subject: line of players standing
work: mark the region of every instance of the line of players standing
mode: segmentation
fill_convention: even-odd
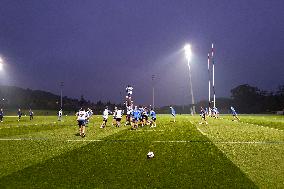
[[[201,107],[201,111],[200,114],[201,118],[201,122],[198,124],[208,124],[208,123],[206,119],[207,115],[208,116],[212,117],[216,119],[219,117],[219,112],[217,108],[215,107],[211,109],[210,107],[209,110],[206,108]],[[235,109],[231,106],[230,109],[230,111],[233,117],[232,121],[238,120],[239,121],[240,121],[239,116],[238,118],[237,113]]]
[[[20,108],[19,108],[17,112],[18,117],[18,121],[20,121],[23,114]],[[4,114],[4,112],[2,108],[0,110],[0,122],[3,122]],[[30,108],[29,111],[30,120],[33,120],[34,113],[33,112]]]

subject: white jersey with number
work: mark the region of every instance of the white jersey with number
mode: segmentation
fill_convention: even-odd
[[[107,109],[105,109],[103,113],[103,117],[104,119],[108,119],[109,110]]]
[[[87,117],[87,113],[84,111],[79,111],[77,114],[77,120],[80,121],[85,121]]]
[[[117,110],[116,117],[117,118],[122,118],[122,110]]]
[[[127,115],[133,114],[132,113],[133,109],[131,107],[127,107]]]
[[[129,87],[131,86],[127,87],[126,86],[126,90],[128,94],[132,94],[133,87]]]

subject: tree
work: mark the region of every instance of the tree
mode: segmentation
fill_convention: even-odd
[[[260,90],[256,87],[251,86],[247,84],[243,84],[245,85],[241,85],[231,90],[231,96],[233,100],[233,106],[235,106],[239,112],[244,113],[259,113],[263,111],[262,102],[261,102],[263,99]]]

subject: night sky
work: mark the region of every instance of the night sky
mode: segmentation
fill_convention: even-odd
[[[86,1],[72,0],[29,0],[25,1],[7,0],[0,0],[0,54],[5,61],[4,69],[0,73],[0,85],[13,85],[25,88],[38,89],[52,92],[56,94],[60,93],[60,81],[64,82],[63,94],[69,97],[80,98],[81,94],[92,102],[100,99],[104,101],[120,102],[125,94],[125,86],[131,83],[134,87],[134,101],[139,104],[152,104],[152,73],[156,76],[155,84],[156,104],[161,105],[190,103],[188,70],[183,50],[184,43],[191,43],[193,55],[191,63],[193,88],[195,100],[206,100],[208,92],[207,55],[213,41],[215,46],[216,90],[216,97],[229,97],[231,89],[238,85],[247,83],[265,90],[276,90],[277,86],[284,83],[284,0],[239,0],[235,1],[221,0],[196,1],[188,0],[174,0],[170,1],[162,0],[103,0],[99,1],[93,0]]]

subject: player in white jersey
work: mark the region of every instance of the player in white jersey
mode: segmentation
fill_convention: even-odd
[[[121,109],[122,108],[118,108],[116,114],[116,127],[120,127],[122,117],[123,113]]]
[[[63,112],[62,113],[62,109],[60,109],[58,113],[58,121],[61,121]]]
[[[132,86],[128,85],[126,88],[126,90],[128,97],[131,97],[133,88]]]
[[[132,109],[133,106],[127,106],[126,115],[126,121],[125,125],[131,125],[132,120],[132,116],[131,116],[133,111],[133,107]]]
[[[88,108],[86,112],[86,124],[85,122],[87,128],[87,124],[88,124],[90,119],[93,114],[92,110],[89,108]]]
[[[85,132],[85,128],[86,124],[87,115],[86,111],[82,108],[76,113],[79,129],[79,133],[82,138],[86,136]]]
[[[103,122],[100,128],[105,128],[106,126],[107,121],[109,113],[111,113],[108,109],[108,108],[107,106],[103,112]]]
[[[116,119],[117,107],[115,107],[113,112],[113,116],[112,125],[113,127],[116,123]]]

